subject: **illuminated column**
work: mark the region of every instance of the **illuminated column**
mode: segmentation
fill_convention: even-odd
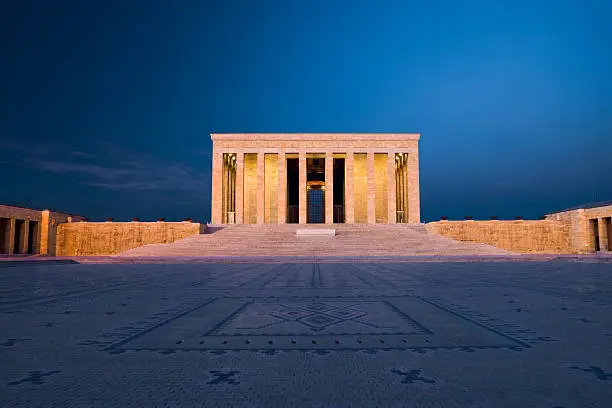
[[[231,164],[230,183],[230,211],[234,212],[234,224],[235,222],[235,202],[236,170],[236,164],[235,159],[236,155],[232,156]]]
[[[388,187],[387,185],[388,197],[388,224],[396,224],[396,182],[395,159],[395,152],[392,151],[387,153],[387,179]]]
[[[354,156],[353,151],[346,151],[345,168],[345,211],[346,209],[345,222],[348,224],[355,224],[354,213]]]
[[[333,194],[334,190],[333,169],[333,152],[327,152],[325,158],[325,223],[329,224],[333,224]]]
[[[598,221],[598,227],[599,243],[600,251],[607,251],[608,249],[609,242],[607,221],[606,218],[599,218]]]
[[[240,224],[244,223],[243,214],[244,216],[244,207],[243,196],[244,190],[243,186],[244,180],[244,152],[240,152],[236,154],[236,169],[235,192],[235,203],[236,223]]]
[[[280,151],[278,155],[278,224],[286,224],[287,197],[287,168],[286,155],[284,151]]]
[[[27,254],[28,248],[29,223],[29,222],[28,218],[23,222],[21,230],[22,234],[21,238],[20,253],[23,254]]]
[[[307,195],[306,187],[307,181],[307,167],[306,152],[302,150],[303,151],[299,151],[299,223],[304,225],[307,221]]]
[[[374,158],[374,152],[368,150],[367,155],[367,224],[373,224],[376,222],[375,213],[375,184],[374,177],[375,173]]]
[[[8,254],[12,254],[14,253],[15,241],[14,242],[15,238],[16,218],[14,217],[10,217],[9,225],[8,242]]]
[[[403,153],[401,157],[401,169],[400,173],[401,181],[402,203],[404,223],[409,223],[408,188],[408,168],[407,164],[408,162],[407,158],[407,154]]]
[[[223,178],[222,189],[223,193],[222,210],[222,223],[228,223],[228,217],[227,213],[229,210],[229,156],[226,154],[224,154],[223,161]]]
[[[418,152],[408,153],[407,167],[408,179],[407,178],[408,211],[408,223],[420,223],[420,200],[419,177],[419,167]]]
[[[222,186],[223,180],[223,153],[218,151],[213,148],[212,168],[211,203],[211,224],[222,224],[223,220],[222,216],[223,190]]]
[[[264,224],[264,216],[265,194],[265,156],[263,151],[259,151],[257,155],[257,224]]]

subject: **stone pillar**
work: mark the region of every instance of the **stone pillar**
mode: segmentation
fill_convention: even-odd
[[[325,156],[325,224],[333,224],[333,194],[334,190],[333,169],[333,152],[327,152]]]
[[[235,192],[235,211],[236,223],[239,224],[245,223],[243,218],[244,212],[243,196],[244,190],[243,186],[244,180],[244,152],[240,152],[236,154],[236,169]]]
[[[51,214],[50,210],[44,210],[41,212],[40,235],[40,255],[55,256],[56,254],[56,226]]]
[[[594,224],[594,220],[588,218],[585,214],[586,224],[586,228],[585,228],[587,236],[586,235],[586,240],[588,251],[589,252],[594,252],[596,251],[595,242],[596,228]]]
[[[299,154],[299,224],[307,224],[307,191],[306,187],[307,179],[307,168],[306,151],[300,151]]]
[[[264,222],[265,193],[265,155],[263,151],[259,151],[257,155],[257,220],[257,224],[263,224]]]
[[[278,224],[285,224],[287,216],[286,214],[287,208],[287,168],[286,153],[282,150],[278,155],[278,220]]]
[[[388,202],[388,218],[387,222],[390,224],[396,224],[396,182],[395,159],[395,152],[391,152],[386,153],[388,154],[387,161],[387,180]]]
[[[21,249],[20,253],[23,254],[27,254],[28,250],[28,246],[29,224],[29,220],[27,219],[23,222],[21,230],[22,228],[21,243]]]
[[[231,194],[232,196],[231,187],[232,183],[231,182],[232,173],[231,169],[232,165],[231,158],[228,156],[226,161],[224,161],[227,168],[226,171],[226,184],[225,182],[227,194],[225,195],[226,199],[225,209],[223,215],[223,219],[224,223],[229,223],[229,218],[228,214],[231,210]]]
[[[375,213],[375,184],[374,179],[375,173],[374,156],[374,152],[368,150],[367,155],[367,224],[375,224],[376,220]]]
[[[599,217],[598,222],[599,245],[601,251],[608,251],[609,240],[608,233],[607,219],[605,218],[600,218]]]
[[[8,238],[9,236],[8,245],[8,254],[14,254],[15,244],[15,236],[16,222],[16,218],[14,217],[10,217],[9,226],[8,231],[9,229]]]
[[[346,151],[345,168],[345,222],[348,224],[355,224],[354,213],[354,156],[353,151]]]
[[[230,211],[234,212],[234,224],[235,222],[235,186],[236,168],[236,164],[234,160],[231,161],[230,174],[230,201],[229,208],[230,206]]]
[[[408,162],[407,166],[408,178],[407,182],[408,192],[408,223],[420,223],[420,199],[419,176],[419,167],[418,152],[408,153]]]
[[[223,153],[216,151],[213,146],[212,169],[211,200],[211,224],[223,224],[223,219],[222,215],[223,191],[222,185],[223,181]]]

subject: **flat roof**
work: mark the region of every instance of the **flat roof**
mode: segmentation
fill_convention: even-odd
[[[385,141],[408,140],[413,140],[418,141],[420,138],[420,133],[211,133],[210,135],[212,140],[250,140],[273,141],[277,140],[300,141],[359,140],[375,140]]]
[[[612,206],[612,200],[609,200],[605,201],[600,201],[587,203],[580,205],[556,211],[549,213],[550,214],[554,214],[564,212],[577,210],[582,209],[588,209],[601,207],[608,206]]]

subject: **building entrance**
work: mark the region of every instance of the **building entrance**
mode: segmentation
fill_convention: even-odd
[[[325,187],[323,182],[309,182],[307,185],[307,223],[325,223]]]

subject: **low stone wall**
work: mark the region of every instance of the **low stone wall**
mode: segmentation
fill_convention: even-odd
[[[57,256],[79,256],[114,255],[130,249],[149,244],[157,244],[170,243],[191,236],[205,232],[206,225],[192,222],[70,222],[57,225],[57,231],[56,248]]]
[[[425,225],[429,232],[460,241],[486,244],[491,245],[510,251],[520,253],[573,253],[570,238],[570,225],[564,222],[548,220],[486,221],[473,221],[442,221],[429,223]]]

